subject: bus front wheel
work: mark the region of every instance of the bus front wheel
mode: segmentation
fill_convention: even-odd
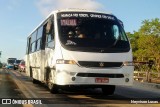
[[[32,80],[33,84],[38,84],[39,81],[33,78]]]
[[[58,93],[58,86],[57,85],[52,83],[52,76],[50,72],[49,74],[48,83],[48,87],[51,93],[55,94]]]
[[[103,86],[102,89],[103,94],[106,95],[113,95],[115,90],[115,85],[106,85],[108,86]]]

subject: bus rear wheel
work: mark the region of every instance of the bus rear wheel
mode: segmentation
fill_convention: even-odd
[[[106,95],[113,95],[115,91],[115,85],[106,85],[108,86],[103,86],[102,89],[103,94]]]

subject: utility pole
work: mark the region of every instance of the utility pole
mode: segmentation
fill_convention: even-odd
[[[3,51],[0,51],[0,58],[1,56],[1,52]]]
[[[0,68],[2,68],[1,57],[2,50],[1,52],[0,50]]]
[[[0,64],[1,62],[1,57],[2,51],[0,51]]]

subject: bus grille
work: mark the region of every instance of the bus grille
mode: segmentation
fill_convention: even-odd
[[[78,61],[79,65],[83,67],[98,67],[105,68],[116,67],[120,67],[124,64],[121,62],[96,62],[82,61]]]
[[[82,77],[102,77],[115,78],[124,78],[124,75],[122,74],[110,74],[96,73],[78,73],[77,76]]]

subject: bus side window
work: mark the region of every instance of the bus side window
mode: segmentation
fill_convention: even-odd
[[[34,52],[35,52],[36,48],[36,42],[33,42],[31,45],[31,53]]]
[[[43,26],[40,26],[38,29],[37,35],[36,46],[36,51],[39,51],[41,48],[41,43],[43,32]]]
[[[41,41],[41,50],[45,50],[46,38],[46,25],[47,27],[46,23],[44,26],[43,24],[43,29]]]
[[[54,40],[53,35],[49,34],[47,34],[46,38],[47,36],[46,43],[46,47],[53,48],[54,48]]]
[[[41,39],[42,38],[38,39],[36,43],[37,43],[37,50],[36,48],[37,51],[41,49]]]
[[[46,35],[45,33],[46,37],[46,47],[50,48],[54,48],[54,44],[55,46],[54,41],[54,26],[53,21],[49,20],[46,26]]]
[[[37,47],[36,46],[37,33],[37,29],[36,31],[32,33],[31,38],[31,43],[30,47],[31,45],[30,49],[30,53],[35,52]]]
[[[29,54],[31,50],[31,37],[29,37],[27,43],[26,55],[27,54]]]

